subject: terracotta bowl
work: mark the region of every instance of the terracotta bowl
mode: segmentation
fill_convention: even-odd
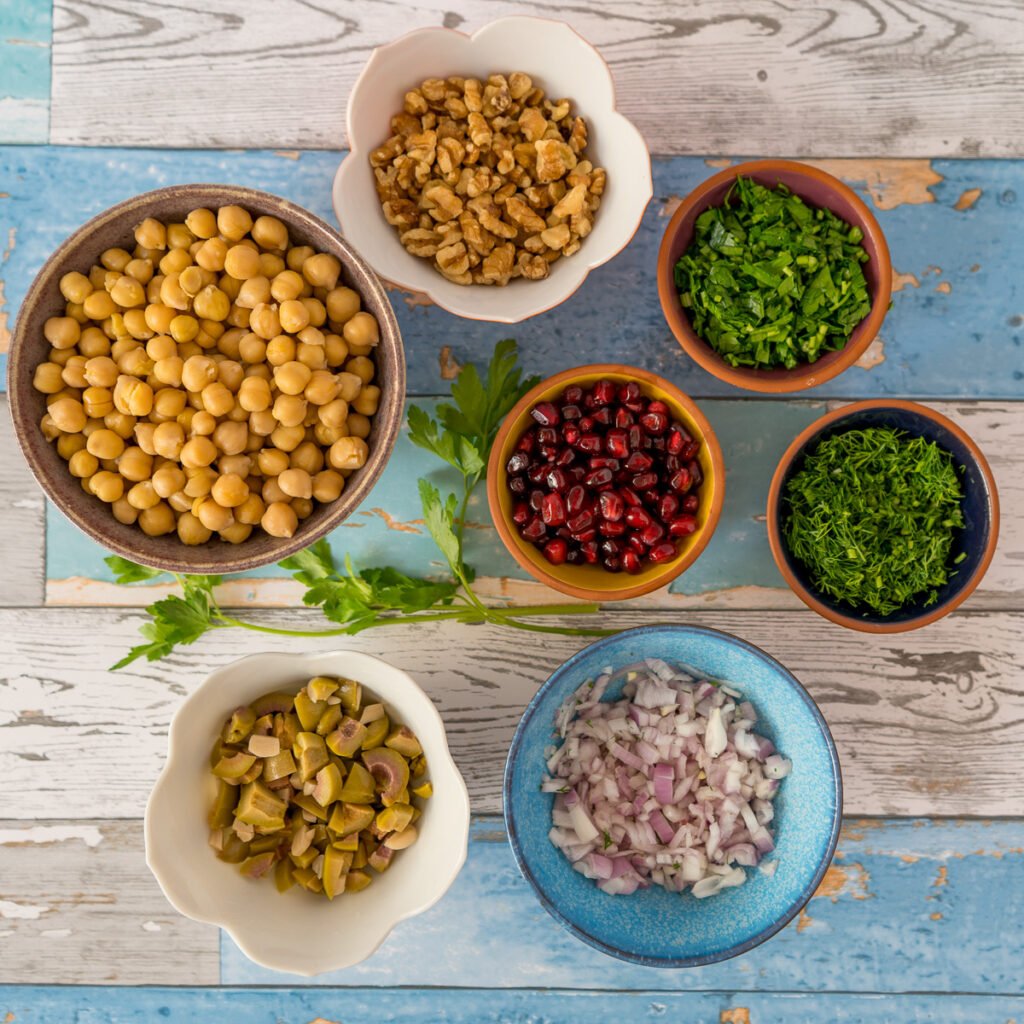
[[[846,405],[823,416],[798,435],[780,459],[770,486],[767,510],[768,539],[777,566],[794,593],[814,611],[839,625],[869,633],[898,633],[922,627],[940,619],[963,603],[979,584],[989,566],[997,544],[999,525],[999,503],[995,481],[987,461],[976,443],[957,424],[926,406],[902,400],[871,400]],[[964,494],[961,504],[965,525],[954,542],[951,558],[965,555],[956,572],[938,592],[938,601],[929,605],[916,601],[886,616],[861,613],[817,591],[804,568],[787,550],[781,529],[785,512],[782,496],[787,483],[803,466],[806,454],[827,438],[850,430],[872,427],[896,427],[915,437],[923,437],[951,453],[958,468]]]
[[[208,574],[240,572],[273,563],[309,545],[344,521],[369,493],[391,454],[401,423],[405,390],[405,363],[401,335],[391,306],[377,276],[344,239],[317,217],[286,199],[244,187],[207,184],[171,186],[139,195],[107,210],[78,229],[49,257],[30,288],[19,313],[8,359],[8,394],[17,437],[31,469],[47,495],[72,522],[101,545],[133,561],[167,571]],[[57,286],[61,277],[72,269],[85,273],[107,247],[133,247],[133,228],[146,217],[179,222],[196,207],[216,207],[237,203],[255,215],[274,215],[287,224],[292,240],[335,255],[342,262],[344,282],[360,292],[364,307],[378,319],[381,338],[375,354],[381,398],[368,441],[369,456],[365,465],[349,477],[344,494],[333,503],[318,506],[290,539],[275,538],[260,531],[238,546],[215,539],[196,547],[185,546],[175,535],[148,537],[136,526],[118,523],[104,503],[83,491],[52,443],[45,440],[38,425],[46,409],[45,396],[34,389],[32,382],[35,366],[44,359],[50,347],[43,334],[43,323],[52,315],[63,315],[64,301]]]
[[[501,539],[516,561],[535,579],[563,593],[588,601],[603,602],[623,600],[646,594],[668,584],[695,561],[708,544],[717,525],[724,500],[725,470],[721,449],[712,428],[696,403],[664,378],[638,368],[615,364],[596,364],[563,371],[539,383],[516,404],[504,420],[492,448],[487,471],[487,487],[490,512]],[[636,575],[608,572],[598,565],[551,565],[537,547],[522,539],[511,520],[512,496],[507,487],[506,465],[520,436],[532,422],[529,411],[539,402],[557,397],[570,383],[587,387],[605,378],[618,382],[639,381],[646,396],[663,400],[695,440],[702,442],[698,458],[704,478],[699,490],[700,500],[697,531],[677,543],[677,556],[669,562],[649,566]]]
[[[663,313],[676,339],[691,358],[715,377],[742,388],[765,393],[790,393],[814,387],[836,377],[861,357],[877,334],[890,304],[892,271],[888,246],[877,221],[866,205],[849,187],[828,173],[802,163],[780,160],[766,160],[737,164],[710,177],[689,194],[668,222],[659,251],[657,270],[658,291]],[[872,299],[871,309],[842,350],[827,353],[813,363],[805,363],[791,369],[756,369],[730,366],[694,330],[680,302],[674,279],[674,267],[691,243],[697,218],[709,208],[722,205],[735,179],[740,176],[750,178],[771,189],[782,183],[811,205],[826,208],[863,231],[863,245],[870,258],[863,268]]]

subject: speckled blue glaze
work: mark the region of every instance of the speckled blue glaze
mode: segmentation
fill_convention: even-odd
[[[925,595],[886,616],[854,609],[823,594],[815,588],[803,564],[791,556],[782,544],[787,563],[801,585],[821,602],[844,617],[872,623],[909,623],[953,603],[980,570],[996,527],[992,511],[998,502],[994,481],[983,469],[974,452],[959,436],[929,414],[930,410],[917,411],[899,407],[882,407],[854,411],[828,424],[809,438],[795,455],[786,470],[780,494],[784,497],[786,484],[803,466],[807,454],[814,451],[823,440],[851,430],[883,427],[901,429],[912,437],[924,437],[952,454],[964,494],[961,504],[965,526],[955,537],[950,557],[953,562],[963,553],[964,559],[937,593],[937,600],[929,605],[924,603]],[[778,503],[777,516],[781,537],[782,523],[786,514],[785,497]]]
[[[698,966],[733,957],[758,945],[782,928],[813,894],[832,859],[839,833],[842,804],[841,772],[834,742],[818,707],[793,675],[757,647],[729,634],[702,627],[667,625],[639,627],[596,642],[565,662],[538,691],[519,724],[508,755],[504,779],[504,807],[507,830],[518,865],[546,909],[577,937],[612,956],[649,966],[672,967]],[[775,802],[776,873],[770,879],[754,869],[745,885],[703,900],[653,887],[629,897],[608,896],[575,870],[549,840],[553,795],[540,792],[546,748],[553,743],[556,711],[584,681],[597,677],[606,668],[618,669],[648,657],[690,665],[712,678],[728,681],[752,701],[759,716],[758,731],[772,739],[779,751],[793,761],[793,772],[783,782]],[[605,699],[619,699],[624,682],[610,688]]]

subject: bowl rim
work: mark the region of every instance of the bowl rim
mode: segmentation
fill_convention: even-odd
[[[776,565],[792,591],[811,609],[833,623],[862,632],[876,634],[892,634],[910,631],[931,624],[959,607],[974,591],[988,570],[998,543],[1000,513],[997,486],[989,464],[977,443],[959,426],[947,417],[926,405],[903,399],[871,399],[846,404],[819,417],[797,435],[780,458],[770,484],[766,509],[769,545]],[[785,545],[779,526],[782,484],[790,466],[811,441],[829,427],[867,410],[891,409],[912,412],[939,425],[953,435],[967,448],[985,480],[991,521],[988,541],[979,563],[960,591],[916,618],[895,622],[876,622],[860,619],[854,614],[845,614],[827,605],[801,583],[788,564]]]
[[[267,650],[248,654],[212,671],[178,707],[171,718],[167,741],[167,756],[148,797],[144,815],[144,855],[147,866],[168,902],[183,916],[201,923],[214,925],[225,931],[249,960],[268,969],[309,977],[354,966],[371,958],[401,922],[422,914],[438,903],[454,883],[466,862],[471,821],[471,804],[465,781],[450,751],[443,719],[429,695],[409,673],[376,656],[363,651],[341,648],[325,651],[305,651],[298,654]],[[175,756],[176,736],[184,727],[183,720],[193,713],[199,714],[221,678],[228,673],[237,673],[243,665],[268,657],[293,659],[299,666],[311,659],[360,658],[375,662],[401,677],[402,683],[420,694],[433,713],[430,718],[437,726],[446,764],[458,786],[452,798],[460,797],[459,806],[465,824],[464,835],[450,873],[428,900],[419,903],[393,921],[375,943],[357,958],[338,965],[310,970],[275,961],[257,951],[249,942],[245,933],[214,914],[199,914],[191,904],[186,908],[168,882],[166,886],[157,862],[160,858],[160,847],[151,809],[157,804],[163,792],[172,783],[172,774],[181,755]]]
[[[689,193],[672,215],[663,233],[657,257],[657,281],[660,304],[667,324],[681,347],[697,364],[717,378],[735,386],[760,393],[779,394],[800,392],[832,380],[855,363],[875,339],[888,311],[892,288],[892,262],[887,241],[876,217],[856,192],[832,174],[810,164],[784,159],[763,159],[731,165],[706,179]],[[680,223],[715,189],[741,175],[768,174],[780,171],[815,181],[841,196],[856,212],[862,231],[871,238],[878,256],[879,285],[868,314],[857,327],[864,332],[855,342],[850,339],[834,361],[822,368],[820,359],[814,363],[801,363],[791,371],[778,368],[764,370],[729,366],[693,329],[687,316],[680,311],[670,254]]]
[[[42,264],[20,305],[8,353],[6,381],[9,406],[19,446],[33,476],[53,505],[83,533],[113,553],[164,572],[231,574],[272,564],[300,551],[332,531],[355,511],[377,482],[393,452],[403,420],[406,391],[406,371],[403,341],[395,314],[379,276],[336,229],[305,208],[284,197],[247,186],[212,183],[189,183],[166,186],[131,196],[96,214],[69,234]],[[205,546],[191,547],[182,546],[181,558],[147,552],[148,537],[140,531],[136,545],[126,544],[97,525],[80,508],[78,494],[70,501],[57,482],[62,467],[36,460],[29,438],[39,431],[20,380],[31,386],[25,311],[46,301],[46,290],[57,283],[53,269],[64,256],[92,234],[133,212],[141,218],[153,203],[166,199],[195,201],[196,205],[234,201],[243,206],[254,199],[276,208],[276,213],[291,229],[305,221],[326,233],[344,256],[343,269],[354,266],[366,277],[369,293],[380,309],[381,345],[394,346],[395,366],[392,383],[400,414],[374,421],[380,432],[357,483],[332,503],[334,507],[316,527],[304,533],[300,528],[265,557],[246,554],[245,542],[236,546],[234,557],[214,561],[202,554]]]
[[[645,139],[633,122],[622,113],[618,106],[614,78],[609,65],[597,47],[569,22],[561,19],[523,14],[512,14],[494,19],[472,31],[435,25],[412,29],[385,44],[375,47],[360,71],[349,95],[345,118],[349,150],[339,164],[332,182],[332,204],[339,226],[345,231],[345,222],[339,202],[344,183],[346,161],[365,154],[373,145],[363,148],[352,130],[352,112],[357,104],[359,91],[370,84],[374,64],[384,52],[407,44],[412,37],[428,34],[446,33],[462,37],[471,43],[481,33],[493,31],[506,22],[545,23],[571,32],[599,61],[608,84],[612,112],[633,132],[639,144],[638,153],[643,155],[643,168],[638,167],[637,186],[631,192],[641,191],[645,197],[633,227],[620,243],[604,255],[581,263],[586,268],[579,280],[560,296],[541,307],[519,316],[466,309],[457,299],[458,293],[449,298],[433,289],[401,279],[405,274],[379,271],[378,275],[398,289],[425,294],[436,306],[454,315],[474,321],[510,324],[520,323],[554,309],[572,297],[582,286],[592,271],[613,259],[626,248],[637,234],[654,193],[651,155]],[[381,217],[381,226],[392,232],[392,227]],[[439,273],[437,284],[448,283]],[[586,249],[585,245],[575,256],[581,256]]]
[[[567,595],[586,601],[604,603],[627,600],[650,593],[665,586],[689,568],[704,551],[718,525],[724,503],[726,475],[723,454],[715,432],[695,401],[666,379],[650,371],[624,364],[596,363],[564,370],[540,381],[515,404],[505,417],[491,447],[486,476],[488,505],[492,520],[504,546],[522,568],[537,581]],[[712,464],[714,483],[711,506],[706,520],[686,556],[666,564],[665,569],[643,582],[606,590],[578,586],[562,579],[556,574],[536,564],[524,554],[522,541],[506,520],[500,507],[499,488],[505,476],[501,460],[502,450],[518,416],[546,390],[594,374],[627,375],[666,392],[685,409],[699,429]],[[634,578],[621,574],[626,579]]]
[[[546,911],[575,937],[604,953],[622,960],[648,967],[669,968],[699,967],[727,960],[749,951],[781,931],[808,903],[824,877],[834,857],[842,825],[844,792],[841,765],[836,744],[823,713],[806,688],[788,668],[761,648],[749,641],[728,632],[704,626],[675,623],[666,623],[634,627],[587,645],[560,665],[540,687],[525,709],[512,739],[503,774],[503,817],[516,864]],[[782,916],[756,934],[716,953],[687,957],[655,957],[633,953],[607,943],[569,920],[545,893],[527,864],[512,813],[512,782],[517,756],[527,728],[537,712],[543,698],[556,679],[575,666],[585,654],[612,644],[624,637],[666,632],[711,637],[742,648],[782,675],[811,714],[823,738],[834,774],[835,808],[826,852],[812,878]]]

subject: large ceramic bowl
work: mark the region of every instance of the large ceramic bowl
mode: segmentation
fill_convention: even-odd
[[[250,959],[272,969],[309,976],[359,963],[374,952],[398,922],[424,912],[443,896],[461,869],[467,855],[470,808],[465,784],[449,753],[442,720],[430,699],[406,673],[362,652],[340,651],[304,655],[273,653],[251,655],[212,673],[179,708],[170,727],[168,759],[148,802],[145,818],[146,861],[168,899],[185,916],[222,927]],[[207,811],[216,788],[209,767],[209,753],[227,715],[268,691],[297,690],[317,674],[355,678],[384,703],[395,720],[411,728],[423,746],[434,791],[417,823],[420,838],[365,890],[330,901],[296,889],[281,895],[269,879],[253,880],[241,877],[236,866],[219,861],[208,845]]]
[[[560,372],[538,383],[507,414],[492,446],[487,473],[487,489],[490,512],[501,539],[518,564],[541,583],[585,601],[613,601],[634,598],[667,585],[687,569],[706,548],[719,521],[725,495],[725,470],[721,449],[713,429],[695,402],[664,378],[642,369],[618,364],[594,364]],[[520,436],[533,422],[530,412],[537,403],[558,397],[570,383],[588,388],[603,378],[620,383],[639,381],[645,397],[662,399],[695,440],[702,442],[697,459],[704,478],[698,490],[700,497],[696,532],[678,541],[676,557],[657,565],[648,564],[636,575],[608,572],[598,565],[552,565],[538,548],[521,537],[511,518],[513,503],[507,484],[506,465]]]
[[[813,166],[786,160],[762,160],[730,166],[707,179],[686,197],[667,224],[658,255],[657,276],[659,297],[666,321],[681,346],[692,359],[714,376],[739,387],[759,392],[780,393],[801,391],[831,380],[860,359],[876,336],[890,304],[892,270],[887,242],[874,215],[855,192],[835,177]],[[782,183],[811,205],[828,209],[847,222],[862,229],[863,245],[870,258],[862,267],[872,300],[871,308],[841,350],[826,353],[813,363],[802,363],[791,369],[760,369],[731,366],[694,330],[681,304],[674,277],[675,265],[692,242],[697,218],[710,207],[721,206],[737,177],[747,177],[771,189]]]
[[[634,236],[653,190],[649,154],[640,132],[615,107],[615,92],[610,70],[598,52],[566,23],[542,18],[515,16],[494,21],[470,35],[446,28],[419,29],[375,50],[351,92],[346,113],[350,153],[341,164],[334,183],[334,207],[343,232],[381,276],[403,288],[423,292],[439,306],[466,318],[515,323],[558,305],[577,290],[590,271],[614,257]],[[368,155],[388,138],[390,117],[401,110],[405,93],[429,77],[477,76],[524,71],[552,97],[569,97],[589,128],[588,159],[607,170],[607,186],[591,232],[575,255],[556,261],[546,279],[539,281],[515,280],[505,287],[454,284],[440,275],[428,260],[417,258],[404,249],[394,228],[384,220]]]
[[[997,544],[999,528],[999,503],[995,480],[983,452],[961,427],[929,407],[909,401],[879,399],[848,404],[826,414],[798,435],[781,458],[771,481],[767,510],[768,537],[775,562],[789,586],[808,607],[836,624],[869,633],[897,633],[919,628],[940,619],[963,603],[980,583],[991,562]],[[857,610],[820,592],[813,584],[804,566],[788,552],[782,531],[786,512],[784,496],[786,484],[803,466],[806,455],[827,438],[846,431],[873,427],[902,428],[909,436],[926,438],[952,454],[960,476],[964,495],[961,504],[965,525],[954,541],[950,559],[965,556],[930,605],[919,599],[885,616]]]
[[[405,360],[400,332],[389,301],[379,279],[348,242],[322,220],[287,199],[245,187],[211,184],[175,185],[145,193],[115,205],[80,227],[50,256],[32,284],[19,312],[8,359],[7,389],[16,433],[30,468],[49,498],[75,525],[101,545],[133,561],[167,571],[204,574],[240,572],[276,562],[314,542],[344,521],[369,493],[390,457],[402,421],[405,390]],[[33,371],[50,350],[42,329],[49,316],[64,315],[65,304],[58,287],[61,276],[71,271],[86,272],[106,248],[124,246],[134,249],[133,230],[147,216],[167,222],[181,222],[195,208],[238,204],[254,215],[275,215],[287,225],[292,241],[335,255],[342,263],[344,283],[356,289],[380,326],[380,342],[374,354],[381,397],[368,440],[369,456],[364,466],[352,474],[341,497],[332,503],[319,505],[290,538],[276,538],[260,531],[238,546],[215,539],[191,548],[181,543],[176,534],[150,538],[137,527],[115,521],[109,506],[84,491],[52,444],[44,439],[39,424],[46,410],[46,397],[33,388]]]
[[[817,888],[833,856],[841,824],[842,786],[838,757],[828,726],[809,694],[790,672],[760,649],[742,639],[708,628],[665,625],[632,629],[600,641],[582,650],[557,669],[530,703],[513,738],[504,773],[505,821],[518,865],[547,911],[574,935],[607,954],[650,967],[684,967],[704,965],[744,953],[775,934],[798,913]],[[712,678],[728,681],[753,703],[759,717],[758,732],[770,738],[793,765],[775,800],[775,851],[767,858],[776,864],[773,876],[750,870],[747,883],[702,900],[652,887],[629,896],[609,896],[572,868],[562,853],[549,842],[553,796],[540,790],[548,747],[555,741],[555,713],[585,680],[595,678],[606,668],[620,669],[649,657],[689,665]],[[606,699],[619,699],[622,683],[609,689]]]

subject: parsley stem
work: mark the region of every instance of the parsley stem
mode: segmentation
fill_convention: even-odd
[[[539,633],[562,635],[601,637],[611,636],[621,631],[618,629],[607,629],[583,627],[570,627],[548,626],[533,623],[521,622],[509,617],[502,617],[500,621],[501,625]]]

